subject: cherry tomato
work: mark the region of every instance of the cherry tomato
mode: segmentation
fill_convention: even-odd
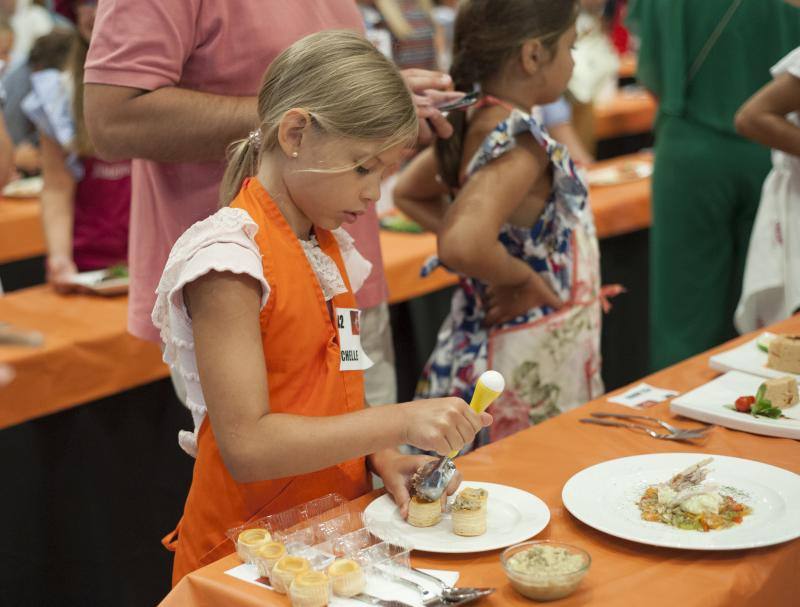
[[[755,397],[751,396],[743,396],[736,399],[735,404],[735,409],[740,412],[750,412],[752,406],[755,402]]]

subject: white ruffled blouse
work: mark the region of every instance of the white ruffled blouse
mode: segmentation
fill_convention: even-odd
[[[259,281],[262,287],[261,308],[267,303],[271,289],[264,275],[260,251],[254,239],[259,227],[245,210],[225,207],[206,219],[193,224],[177,241],[171,251],[156,292],[157,298],[151,317],[154,324],[160,331],[164,360],[186,387],[185,404],[193,416],[194,431],[179,431],[179,445],[194,458],[197,452],[197,434],[207,411],[197,369],[191,320],[184,304],[182,288],[211,271],[229,272],[248,275]],[[308,261],[315,273],[326,301],[348,290],[334,260],[322,251],[314,236],[308,241],[299,240]],[[358,252],[350,235],[341,228],[332,232],[338,244],[353,292],[358,291],[366,280],[373,265]]]

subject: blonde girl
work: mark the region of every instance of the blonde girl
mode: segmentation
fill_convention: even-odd
[[[191,227],[174,245],[161,280],[152,320],[160,328],[167,362],[187,380],[187,403],[195,420],[195,431],[181,433],[179,444],[197,458],[190,492],[179,527],[163,541],[176,552],[173,580],[232,551],[225,529],[334,491],[351,500],[369,490],[368,469],[379,475],[404,514],[408,502],[407,481],[425,459],[400,454],[396,447],[406,442],[443,453],[466,444],[491,417],[475,415],[461,399],[449,398],[364,409],[362,370],[368,366],[358,339],[358,315],[354,295],[371,269],[340,225],[354,220],[379,198],[381,176],[399,162],[406,147],[416,139],[418,125],[411,96],[397,70],[371,44],[353,32],[331,31],[308,36],[289,47],[269,67],[258,95],[258,125],[249,138],[234,145],[221,192],[222,210]]]
[[[450,112],[454,136],[419,155],[400,177],[394,195],[396,205],[438,236],[438,260],[462,277],[417,391],[417,398],[452,395],[470,398],[474,380],[490,366],[504,373],[510,388],[492,407],[495,422],[480,442],[497,439],[578,405],[602,393],[599,346],[600,320],[598,248],[586,190],[567,153],[530,114],[530,107],[554,102],[564,92],[574,67],[570,52],[575,39],[576,3],[571,0],[472,0],[460,3],[456,24],[451,75],[458,90],[481,89],[484,99],[472,112]]]

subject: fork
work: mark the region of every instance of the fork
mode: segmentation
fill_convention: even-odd
[[[658,424],[672,434],[695,433],[699,434],[707,432],[717,427],[713,424],[694,428],[680,428],[658,418],[649,416],[630,414],[624,414],[600,412],[593,412],[590,416],[598,418],[613,418],[627,420],[640,420],[653,422]]]
[[[414,607],[407,603],[392,599],[390,600],[386,599],[382,599],[378,597],[364,593],[360,593],[352,597],[352,598],[371,605],[375,605],[381,607]]]
[[[580,422],[608,426],[621,427],[641,431],[656,439],[673,440],[687,440],[705,438],[706,432],[684,431],[677,433],[662,434],[657,432],[651,428],[639,424],[627,423],[595,418],[580,418]]]

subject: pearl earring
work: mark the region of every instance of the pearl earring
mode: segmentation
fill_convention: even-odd
[[[297,158],[299,155],[300,154],[296,151],[295,150],[292,154],[293,159],[294,158]]]

